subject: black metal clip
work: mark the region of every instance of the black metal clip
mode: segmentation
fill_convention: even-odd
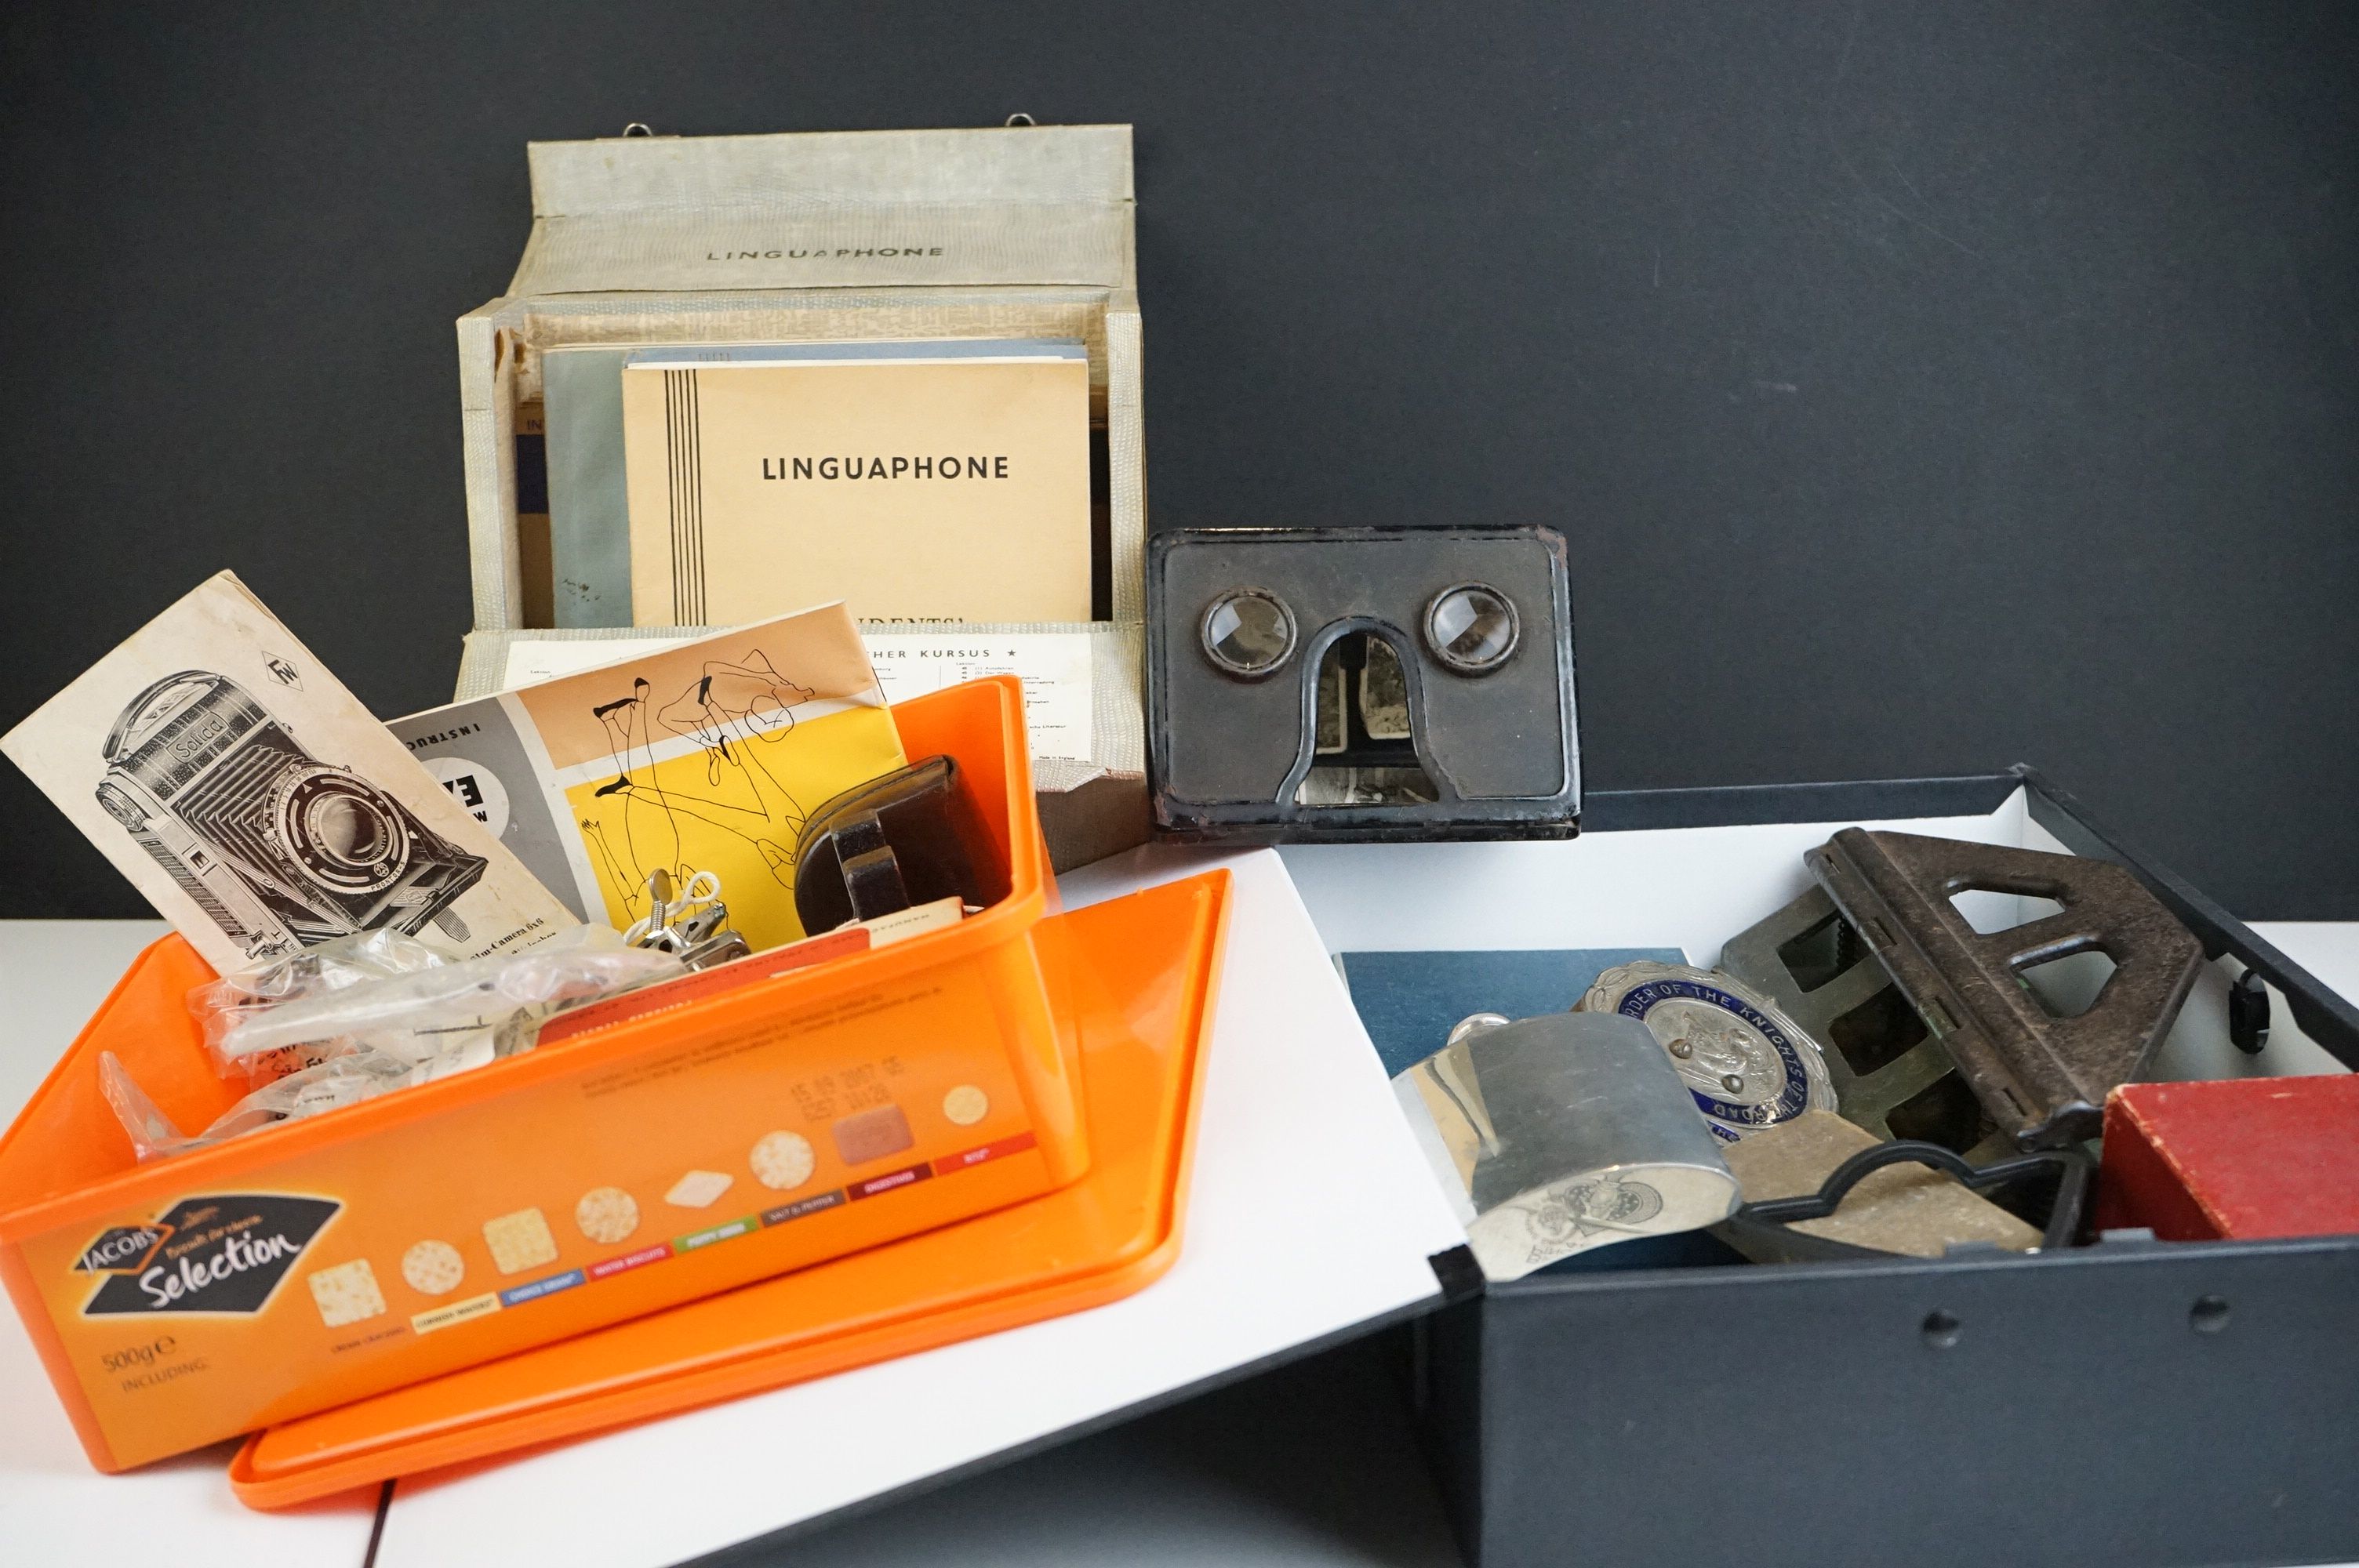
[[[2247,1054],[2259,1054],[2267,1045],[2271,1027],[2271,1002],[2266,982],[2256,970],[2247,968],[2231,987],[2228,998],[2229,1037],[2234,1046]]]

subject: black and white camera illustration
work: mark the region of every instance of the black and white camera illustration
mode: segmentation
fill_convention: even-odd
[[[95,790],[99,803],[229,936],[255,958],[280,955],[350,934],[390,925],[413,935],[432,921],[455,942],[467,939],[467,928],[451,905],[484,874],[488,863],[435,833],[397,799],[354,773],[313,757],[262,703],[234,681],[218,673],[189,669],[156,681],[127,705],[107,735],[101,753],[108,770]]]

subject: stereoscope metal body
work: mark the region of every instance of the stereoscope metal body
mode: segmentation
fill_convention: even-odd
[[[1569,838],[1577,831],[1580,796],[1566,545],[1547,527],[1185,529],[1153,535],[1147,548],[1149,773],[1156,829],[1170,838],[1245,842]]]

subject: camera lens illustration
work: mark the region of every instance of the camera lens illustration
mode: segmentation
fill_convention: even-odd
[[[390,925],[413,935],[430,922],[462,940],[467,928],[451,905],[482,877],[488,864],[437,834],[394,797],[353,773],[315,757],[249,692],[223,675],[185,670],[148,687],[122,711],[102,748],[107,772],[95,791],[100,803],[232,938],[255,957],[282,954],[352,933]]]
[[[406,836],[399,818],[400,807],[368,784],[350,775],[323,769],[302,776],[285,793],[278,813],[282,838],[304,868],[321,881],[345,892],[374,892],[391,884],[407,864]]]

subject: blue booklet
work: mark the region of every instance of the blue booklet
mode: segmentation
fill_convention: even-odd
[[[1443,1048],[1451,1027],[1467,1016],[1488,1011],[1516,1019],[1571,1010],[1606,968],[1643,959],[1684,965],[1685,954],[1675,948],[1571,949],[1360,952],[1337,955],[1336,965],[1389,1077]]]

